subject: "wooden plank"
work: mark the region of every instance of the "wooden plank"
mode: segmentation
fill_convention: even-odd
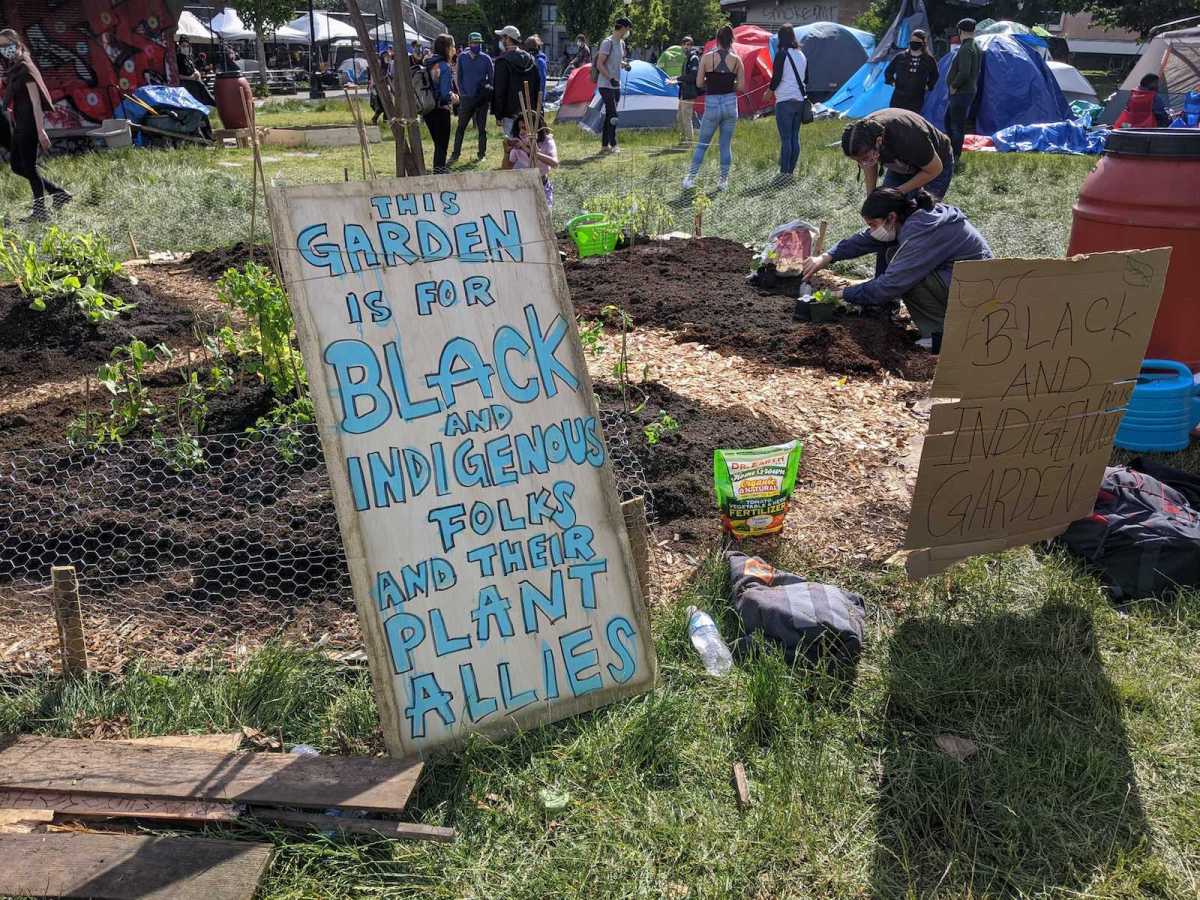
[[[243,735],[240,731],[234,733],[152,736],[124,739],[120,742],[144,746],[182,748],[225,754],[237,751],[241,746]]]
[[[64,676],[73,677],[83,674],[87,669],[87,657],[76,571],[73,566],[55,566],[51,568],[52,598],[60,638],[62,669]]]
[[[455,840],[457,836],[455,829],[421,824],[383,820],[361,819],[305,813],[285,812],[271,809],[251,808],[248,814],[253,819],[291,827],[316,829],[322,831],[338,831],[356,833],[375,834],[391,838],[410,840],[422,840],[447,843]]]
[[[748,809],[751,803],[747,778],[743,762],[735,762],[732,767],[732,778],[736,794],[736,801],[739,809],[744,810]]]
[[[149,898],[156,900],[250,900],[271,859],[271,845],[242,842],[106,834],[60,833],[0,836],[0,855],[6,863],[0,867],[0,894],[10,895],[106,898],[110,900]]]
[[[621,503],[621,509],[643,596],[647,596],[650,588],[650,549],[648,539],[645,500],[644,496],[637,496]]]
[[[228,803],[196,800],[153,799],[148,797],[95,795],[64,791],[44,790],[28,790],[0,788],[0,806],[16,809],[49,809],[66,818],[138,818],[204,822],[233,821],[237,819],[238,808]]]
[[[45,808],[6,808],[0,799],[0,834],[23,833],[29,833],[45,830],[45,825],[52,822],[54,818],[54,810]]]
[[[38,736],[0,737],[0,787],[180,799],[199,799],[250,802],[266,805],[339,806],[397,812],[403,809],[422,769],[421,763],[377,758],[244,753],[218,754],[192,750],[132,745],[127,743],[50,738]]]

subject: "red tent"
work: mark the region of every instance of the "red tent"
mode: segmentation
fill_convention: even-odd
[[[739,117],[753,117],[773,109],[774,100],[766,97],[772,75],[772,64],[769,47],[771,33],[754,25],[742,25],[735,28],[732,50],[742,61],[746,74],[745,84],[738,100]],[[698,116],[703,114],[704,95],[696,100],[695,111]],[[709,41],[704,48],[705,53],[717,46],[715,39]]]
[[[591,64],[575,68],[569,75],[555,120],[558,123],[578,122],[583,116],[595,93],[596,85],[591,79]]]

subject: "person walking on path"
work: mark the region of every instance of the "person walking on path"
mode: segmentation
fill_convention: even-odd
[[[504,138],[511,136],[513,119],[521,116],[526,104],[526,93],[531,111],[541,107],[540,79],[536,62],[530,54],[521,48],[521,33],[515,26],[508,25],[494,33],[501,39],[502,52],[494,64],[494,89],[492,99],[492,113],[500,127]]]
[[[841,143],[844,154],[857,162],[861,168],[867,194],[876,188],[880,165],[887,171],[882,187],[894,187],[909,196],[922,187],[939,200],[947,194],[955,169],[950,138],[919,115],[909,110],[885,108],[847,126],[842,134]]]
[[[680,43],[684,55],[680,74],[677,80],[679,87],[679,102],[677,120],[681,143],[690,144],[695,141],[694,116],[695,99],[698,95],[697,78],[701,53],[695,48],[692,36],[685,36]]]
[[[773,71],[770,87],[775,99],[775,118],[780,137],[779,173],[782,179],[793,175],[800,156],[800,131],[806,94],[807,60],[800,48],[792,24],[786,24],[778,30],[778,50],[773,62]]]
[[[619,153],[617,138],[618,105],[620,97],[620,82],[621,70],[630,68],[625,38],[631,33],[632,23],[626,16],[615,20],[613,33],[601,43],[594,65],[593,78],[597,83],[604,108],[604,121],[601,134],[601,152]]]
[[[694,187],[697,175],[713,136],[719,132],[720,166],[719,191],[727,190],[732,159],[732,141],[738,118],[738,95],[744,87],[744,68],[741,60],[732,50],[733,28],[725,24],[717,33],[715,47],[701,57],[697,75],[697,86],[705,92],[705,104],[699,139],[692,158],[689,170],[682,183],[684,191]]]
[[[945,116],[945,129],[951,141],[955,164],[960,163],[966,130],[966,123],[975,96],[982,65],[982,54],[974,39],[976,21],[965,17],[957,25],[961,42],[960,46],[947,74],[948,101]]]
[[[433,53],[424,61],[433,89],[436,106],[422,117],[429,129],[434,146],[433,161],[433,173],[438,174],[447,172],[447,157],[451,132],[451,108],[460,99],[454,89],[453,66],[455,49],[454,40],[450,34],[442,33],[435,39]]]
[[[890,106],[921,113],[924,105],[926,95],[936,84],[939,74],[937,62],[927,48],[927,34],[922,30],[918,29],[913,31],[907,52],[894,57],[885,69],[885,83],[894,86]]]
[[[467,129],[473,122],[477,131],[478,146],[477,159],[481,160],[486,156],[487,138],[487,117],[493,89],[494,67],[491,57],[482,50],[482,35],[478,32],[471,32],[468,37],[468,50],[457,57],[457,80],[460,97],[457,127],[449,163],[453,164],[459,159]]]
[[[28,48],[13,29],[2,29],[0,33],[0,74],[4,82],[3,102],[0,106],[0,119],[8,126],[8,116],[11,109],[11,128],[5,128],[9,153],[12,172],[29,181],[33,196],[33,206],[28,221],[44,221],[48,216],[45,201],[45,194],[50,193],[55,210],[60,208],[72,199],[66,190],[42,176],[37,166],[39,150],[50,150],[50,140],[45,130],[44,110],[52,105],[51,97],[39,70],[32,60]]]

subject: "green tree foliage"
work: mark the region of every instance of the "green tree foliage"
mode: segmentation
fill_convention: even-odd
[[[524,36],[538,32],[541,27],[541,0],[480,0],[479,6],[487,22],[492,26],[490,30],[494,31],[508,25],[515,25]]]
[[[668,20],[668,0],[639,0],[639,2],[627,4],[624,11],[633,24],[631,43],[639,47],[667,47],[671,42],[671,33]]]
[[[614,0],[559,0],[558,13],[563,26],[571,40],[579,33],[585,34],[594,53],[602,40],[610,34],[612,21],[617,17],[617,9],[620,4]]]
[[[1058,7],[1068,12],[1089,11],[1098,23],[1111,27],[1137,31],[1144,39],[1154,27],[1159,25],[1197,15],[1200,11],[1194,0],[1067,0]]]
[[[233,7],[248,29],[252,29],[256,35],[256,47],[259,66],[259,83],[265,92],[267,83],[267,65],[263,34],[295,18],[295,8],[292,0],[233,0]]]
[[[449,33],[455,37],[456,45],[461,48],[466,45],[468,35],[472,32],[480,32],[484,39],[485,48],[495,42],[493,31],[507,23],[491,24],[478,2],[460,5],[445,5],[443,11],[436,14],[445,24]],[[526,33],[523,28],[522,33]]]
[[[676,44],[683,36],[691,35],[697,44],[702,45],[708,40],[714,37],[718,28],[727,22],[727,18],[720,8],[719,0],[668,0],[669,39],[666,44]]]

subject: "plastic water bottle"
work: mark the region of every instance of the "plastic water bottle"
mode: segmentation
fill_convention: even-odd
[[[721,636],[713,619],[706,613],[691,605],[688,609],[688,631],[691,642],[700,656],[709,675],[722,676],[729,671],[733,663],[731,652]]]

